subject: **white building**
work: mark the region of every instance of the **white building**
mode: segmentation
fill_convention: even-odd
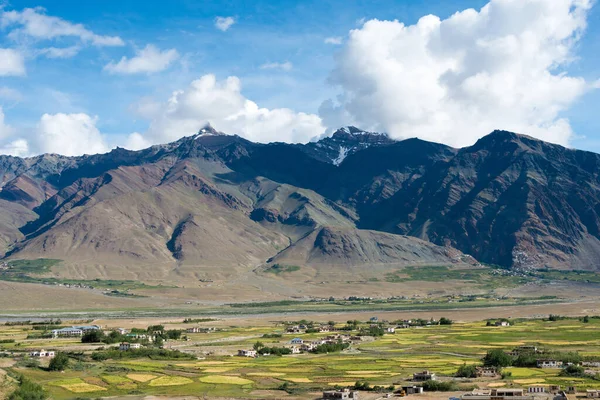
[[[47,351],[42,349],[42,350],[37,351],[33,351],[28,354],[32,357],[39,358],[51,358],[55,357],[55,352],[53,351]]]
[[[413,374],[413,380],[416,381],[420,381],[435,380],[437,379],[435,373],[433,373],[427,370],[421,372]]]
[[[537,360],[537,367],[540,368],[560,368],[564,365],[562,361],[552,360]]]
[[[61,337],[81,337],[85,333],[91,331],[100,330],[100,327],[96,325],[91,325],[89,326],[73,326],[68,328],[56,329],[51,332],[54,338]]]
[[[465,394],[460,398],[464,400],[531,400],[535,399],[533,395],[528,395],[524,393],[524,389],[499,388],[497,389],[487,389],[483,390],[477,389],[470,393]]]
[[[257,351],[253,350],[238,350],[238,356],[243,357],[249,357],[253,358],[257,357]]]
[[[141,344],[139,343],[134,343],[124,342],[120,344],[119,349],[119,350],[124,351],[139,349],[141,348]]]

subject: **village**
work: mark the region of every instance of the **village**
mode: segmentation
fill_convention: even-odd
[[[345,399],[370,399],[400,397],[475,400],[573,400],[579,398],[598,398],[600,386],[600,339],[596,334],[600,319],[588,318],[585,323],[577,320],[579,336],[587,339],[588,345],[576,345],[566,350],[555,340],[543,340],[544,336],[555,337],[557,333],[566,334],[575,324],[574,320],[546,321],[485,320],[476,324],[460,324],[445,318],[416,318],[391,321],[372,316],[363,321],[356,320],[319,322],[307,320],[277,322],[269,324],[233,326],[222,320],[205,319],[163,322],[144,326],[123,324],[116,320],[71,325],[58,321],[19,324],[14,322],[0,330],[0,358],[12,361],[8,372],[36,379],[56,398],[68,398],[74,394],[96,398],[113,395],[124,395],[133,390],[146,394],[161,393],[163,386],[177,393],[193,396],[198,388],[218,394],[225,390],[242,398],[257,398],[253,393],[269,390],[268,398]],[[69,379],[56,376],[50,366],[59,358],[69,360],[63,371]],[[490,334],[499,341],[497,345],[471,339]],[[135,380],[146,374],[147,381]],[[456,343],[439,339],[455,338]],[[510,339],[500,346],[505,335]],[[562,330],[549,329],[564,326]]]

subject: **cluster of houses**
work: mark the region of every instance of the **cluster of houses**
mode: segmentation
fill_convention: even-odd
[[[187,328],[186,331],[188,333],[206,333],[215,332],[216,330],[216,328],[212,327],[190,327],[192,328]]]
[[[10,267],[6,262],[5,262],[0,262],[0,271],[5,271],[11,268]]]
[[[328,344],[349,343],[353,343],[358,342],[362,340],[362,338],[358,336],[348,335],[343,335],[338,334],[334,335],[330,335],[324,338],[309,342],[305,342],[302,338],[296,338],[291,341],[292,346],[291,348],[294,354],[294,347],[300,346],[297,353],[304,352],[311,352],[317,349],[319,346]]]

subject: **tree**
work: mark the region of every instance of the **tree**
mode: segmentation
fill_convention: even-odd
[[[164,330],[164,326],[162,325],[152,325],[147,328],[147,332],[151,333],[158,332],[163,332]]]
[[[52,360],[50,361],[49,368],[50,371],[63,371],[68,367],[69,363],[69,358],[66,354],[62,352],[58,352]]]
[[[253,349],[256,351],[259,351],[261,349],[265,347],[265,346],[262,342],[258,341],[253,345]]]
[[[164,341],[162,337],[158,335],[155,338],[154,342],[154,346],[160,348],[162,348],[164,344]]]
[[[585,315],[587,316],[584,316],[582,322],[585,323],[589,323],[589,316]]]
[[[585,375],[585,370],[583,367],[576,365],[570,365],[563,369],[560,374],[561,376],[580,377],[584,377]]]
[[[167,330],[166,333],[167,338],[171,340],[178,340],[181,338],[183,330]]]
[[[473,378],[477,377],[476,372],[477,370],[475,365],[467,365],[466,363],[459,367],[459,368],[456,374],[457,377],[469,378]]]
[[[440,318],[439,323],[441,325],[452,325],[453,323],[453,321],[445,317],[441,317],[443,318]]]
[[[501,368],[511,366],[513,361],[511,356],[500,349],[495,349],[487,352],[486,356],[483,359],[484,365],[488,366],[501,367]]]
[[[103,332],[99,330],[90,330],[85,333],[82,337],[82,343],[98,343],[102,342],[105,338],[105,336]]]

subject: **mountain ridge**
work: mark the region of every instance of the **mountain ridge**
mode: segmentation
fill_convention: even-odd
[[[595,153],[573,150],[507,131],[495,131],[478,140],[474,145],[459,149],[414,138],[396,141],[383,134],[366,132],[354,127],[341,128],[329,137],[308,144],[254,143],[236,135],[226,135],[209,126],[174,142],[137,151],[118,148],[106,154],[71,157],[43,155],[25,159],[0,155],[0,200],[9,206],[0,209],[0,252],[11,257],[55,257],[85,264],[86,253],[103,255],[112,271],[121,262],[157,262],[172,265],[187,264],[201,268],[251,268],[281,256],[282,251],[319,232],[337,232],[348,229],[356,233],[332,235],[344,243],[364,238],[399,252],[384,257],[372,246],[359,257],[349,250],[351,261],[363,265],[388,260],[390,264],[409,257],[402,253],[411,246],[389,245],[415,239],[410,245],[423,249],[421,240],[475,257],[479,261],[519,269],[544,268],[599,270],[594,258],[600,255],[600,156]],[[329,265],[338,265],[330,256]],[[319,248],[315,237],[311,245]],[[443,260],[452,264],[452,256]],[[261,239],[252,243],[253,235]]]

